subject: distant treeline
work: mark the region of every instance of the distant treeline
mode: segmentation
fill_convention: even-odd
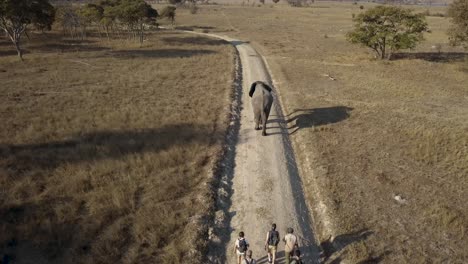
[[[56,15],[55,20],[57,24],[61,26],[63,32],[73,38],[78,37],[85,38],[89,28],[96,28],[100,35],[105,34],[108,38],[112,32],[121,37],[125,34],[130,37],[135,39],[138,37],[141,43],[143,42],[145,29],[155,26],[157,26],[156,20],[159,14],[151,5],[142,0],[101,0],[81,5],[74,5],[70,3],[64,3],[56,4]]]

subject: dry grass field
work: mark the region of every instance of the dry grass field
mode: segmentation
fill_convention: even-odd
[[[0,257],[18,263],[188,263],[200,261],[205,244],[199,235],[206,235],[206,230],[199,226],[201,219],[211,212],[213,202],[209,183],[212,179],[211,170],[227,128],[227,112],[231,97],[234,54],[231,46],[221,41],[179,33],[160,31],[150,35],[141,49],[137,43],[123,40],[104,40],[92,37],[83,41],[63,39],[56,33],[33,35],[31,41],[25,41],[25,62],[20,62],[9,41],[2,37],[0,41],[0,170]]]
[[[449,21],[442,17],[427,17],[432,33],[426,34],[426,41],[420,44],[416,50],[399,52],[392,61],[376,61],[367,49],[347,43],[344,36],[352,27],[351,15],[360,13],[359,5],[319,2],[308,8],[296,8],[268,5],[260,7],[225,6],[203,6],[196,16],[180,9],[177,20],[179,28],[224,34],[249,41],[266,57],[281,95],[308,199],[316,213],[314,227],[324,250],[323,259],[325,263],[377,263],[466,263],[468,259],[468,208],[466,204],[468,197],[468,67],[463,50],[449,46],[446,33]],[[435,44],[443,45],[440,53],[430,48]],[[431,8],[430,13],[446,12],[443,8]],[[318,196],[324,202],[326,211],[317,202]],[[372,5],[364,4],[364,10]]]

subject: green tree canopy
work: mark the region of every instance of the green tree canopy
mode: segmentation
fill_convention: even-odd
[[[449,38],[452,45],[463,45],[468,50],[468,0],[454,0],[450,5],[448,10],[448,14],[451,18],[453,24],[449,30]]]
[[[369,9],[365,12],[358,15],[352,20],[356,23],[354,30],[348,33],[346,38],[353,43],[359,43],[372,49],[380,59],[389,58],[393,52],[403,49],[414,48],[418,42],[423,41],[423,32],[428,32],[428,27],[424,14],[414,14],[411,10],[394,6],[378,6],[374,8]]]
[[[144,35],[144,31],[145,25],[155,25],[158,16],[158,12],[147,3],[143,0],[114,0],[114,3],[105,7],[104,15],[112,18],[120,23],[125,25],[129,30],[133,30],[135,32],[139,34],[140,43],[143,43]]]
[[[50,4],[48,0],[0,0],[0,29],[4,30],[13,43],[17,51],[19,57],[22,59],[22,51],[20,46],[21,38],[29,25],[33,25],[42,30],[50,30],[55,18],[55,8]]]

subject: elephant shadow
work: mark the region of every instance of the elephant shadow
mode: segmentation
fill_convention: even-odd
[[[315,108],[307,109],[296,109],[291,113],[285,116],[284,115],[284,119],[273,119],[268,122],[271,123],[276,122],[286,124],[290,135],[295,133],[301,129],[314,127],[326,125],[340,122],[350,117],[350,113],[354,108],[343,106],[334,106],[332,107]]]

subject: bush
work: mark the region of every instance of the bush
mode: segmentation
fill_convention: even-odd
[[[361,4],[359,8],[362,10],[364,9],[364,6],[362,5]]]

